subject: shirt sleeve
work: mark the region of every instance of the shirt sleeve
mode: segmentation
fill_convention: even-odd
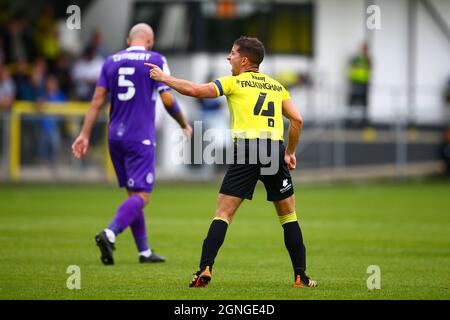
[[[96,86],[103,87],[107,88],[108,90],[110,89],[108,83],[106,70],[107,68],[107,63],[105,62],[102,67]]]
[[[289,92],[283,87],[285,86],[282,86],[282,101],[283,101],[291,99]]]
[[[223,77],[216,80],[213,83],[216,89],[217,95],[218,96],[226,95],[225,96],[232,94],[236,87],[236,80],[234,76],[226,76],[228,77]]]
[[[161,69],[163,72],[169,75],[171,74],[170,71],[170,69],[168,65],[167,60],[164,56],[161,56],[161,61],[157,64]],[[155,86],[158,93],[160,93],[164,91],[171,90],[171,88],[165,84],[161,82],[155,82]]]

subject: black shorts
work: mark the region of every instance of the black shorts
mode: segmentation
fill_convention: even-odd
[[[285,199],[294,194],[293,184],[289,170],[284,160],[285,148],[282,141],[275,141],[267,140],[262,143],[262,140],[257,139],[251,140],[245,140],[241,139],[234,143],[234,162],[229,166],[221,186],[220,193],[246,199],[251,200],[258,180],[262,181],[266,189],[268,201],[277,201]],[[241,153],[245,149],[245,154]]]

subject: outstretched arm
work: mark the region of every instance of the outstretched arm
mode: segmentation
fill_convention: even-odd
[[[83,126],[81,132],[72,145],[72,151],[75,157],[78,159],[82,158],[87,152],[89,145],[89,141],[92,129],[98,117],[101,108],[103,104],[107,94],[107,89],[104,87],[96,87],[93,98],[92,99],[89,108],[85,117]]]
[[[286,150],[285,155],[285,160],[290,170],[295,169],[296,165],[296,157],[295,152],[301,135],[302,129],[302,125],[303,121],[301,116],[299,112],[296,108],[291,99],[282,101],[282,112],[285,117],[289,119],[290,123],[288,134],[288,141]]]
[[[186,120],[178,105],[178,103],[171,93],[170,91],[164,91],[160,93],[160,95],[161,99],[166,110],[177,122],[183,130],[188,137],[189,138],[191,138],[192,134],[192,129],[191,127]]]
[[[189,80],[178,79],[165,73],[156,65],[148,63],[144,64],[150,67],[149,75],[153,80],[164,83],[178,92],[184,95],[199,98],[214,98],[218,97],[215,86],[212,83],[198,84],[188,81]]]

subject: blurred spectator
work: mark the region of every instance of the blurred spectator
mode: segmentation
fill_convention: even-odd
[[[5,55],[4,42],[3,37],[0,31],[0,64],[4,64],[5,62]]]
[[[108,51],[104,44],[103,43],[103,36],[100,30],[96,30],[93,34],[89,42],[89,45],[93,46],[95,50],[99,56],[105,59],[108,55]]]
[[[222,106],[220,99],[214,98],[203,98],[199,99],[200,104],[202,113],[202,120],[205,122],[210,123],[214,122],[215,119],[220,112],[220,110]],[[213,127],[213,125],[209,125],[206,127]]]
[[[218,116],[220,113],[222,106],[221,100],[216,98],[211,99],[209,98],[202,98],[198,100],[200,104],[204,131],[215,126],[214,125],[218,120]],[[206,82],[211,82],[215,80],[212,75],[209,75]]]
[[[0,0],[0,28],[3,28],[11,18],[10,15],[11,14],[10,9],[10,5],[9,1],[5,0]]]
[[[214,137],[213,142],[216,152],[222,152],[226,147],[226,126],[227,124],[225,119],[222,115],[222,102],[220,98],[203,98],[199,99],[201,110],[201,116],[203,133],[204,132],[209,129],[217,131]],[[204,164],[203,167],[203,174],[208,175],[215,173],[218,165]]]
[[[43,100],[45,93],[45,80],[47,73],[47,65],[46,61],[42,58],[37,58],[31,66],[23,60],[19,60],[12,69],[14,74],[13,78],[17,88],[17,100],[31,101],[34,102],[41,100]]]
[[[86,49],[82,57],[78,60],[75,63],[72,70],[72,78],[75,85],[75,89],[76,99],[84,101],[90,101],[94,92],[97,79],[101,71],[104,59],[98,55],[94,46],[90,45]]]
[[[362,112],[362,120],[363,124],[367,124],[368,120],[367,114],[368,100],[372,64],[367,43],[363,43],[358,53],[353,57],[351,59],[348,69],[348,76],[350,84],[349,93],[349,100],[348,102],[350,106],[360,107]]]
[[[32,67],[24,60],[20,60],[15,64],[15,68],[12,69],[14,74],[13,78],[16,85],[17,91],[17,100],[34,101],[34,91],[33,87],[31,83],[31,76],[30,78]]]
[[[445,111],[445,117],[446,125],[450,125],[450,78],[449,78],[446,84],[444,91],[444,95]]]
[[[312,85],[312,80],[309,74],[292,70],[284,70],[276,75],[276,79],[287,89],[292,89],[292,88],[297,86],[306,87],[311,87]]]
[[[200,104],[201,112],[202,124],[203,130],[207,130],[214,127],[217,127],[221,120],[219,116],[221,112],[222,104],[221,99],[217,98],[202,98],[198,100]],[[212,82],[215,80],[211,74],[207,77],[206,82]]]
[[[15,91],[16,93],[15,85],[6,68],[0,62],[0,110],[3,111],[9,111],[11,107],[15,97]]]
[[[71,74],[70,66],[68,57],[64,54],[60,54],[56,60],[54,68],[55,72],[54,73],[58,80],[58,82],[62,91],[69,99],[74,98],[73,85]]]
[[[450,180],[450,127],[448,127],[444,130],[443,135],[443,142],[441,143],[440,150],[440,157],[443,161],[445,165],[445,172],[448,179]]]
[[[56,157],[60,143],[60,134],[57,117],[53,115],[43,115],[39,117],[38,127],[39,131],[38,144],[38,155],[40,160],[54,167]],[[67,99],[60,89],[57,78],[53,75],[52,75],[47,78],[45,85],[45,101],[48,103],[62,103],[67,101]],[[39,105],[39,111],[43,111],[41,103]]]
[[[222,112],[223,107],[222,98],[200,98],[198,101],[200,105],[202,127],[203,133],[208,130],[214,130],[215,132],[212,142],[214,146],[215,152],[221,152],[223,153],[226,148],[226,139],[227,133],[226,131],[228,123]],[[207,176],[214,174],[220,168],[215,164],[202,164],[202,173]],[[205,82],[211,82],[215,81],[213,74],[209,74],[207,77]]]
[[[45,80],[47,72],[47,66],[45,60],[42,58],[37,58],[28,73],[23,75],[21,78],[21,86],[19,89],[21,95],[21,99],[39,104],[43,102],[45,97]],[[32,137],[38,136],[39,129],[36,123],[36,115],[22,115],[21,136],[25,138],[21,140],[21,151],[23,163],[29,163],[33,161],[36,154],[37,145]]]
[[[46,4],[43,8],[36,22],[35,31],[35,39],[38,49],[39,54],[45,59],[49,66],[50,72],[54,72],[54,64],[60,52],[60,47],[59,43],[58,36],[57,22],[54,15],[54,9],[52,4]]]
[[[13,64],[19,61],[24,61],[29,62],[34,60],[37,55],[36,48],[31,29],[30,28],[28,19],[25,13],[19,12],[7,23],[7,27],[3,35],[2,34],[5,58],[5,64]]]
[[[72,30],[67,27],[65,19],[59,19],[57,25],[57,29],[60,51],[63,52],[71,57],[77,57],[81,55],[83,50],[82,42],[81,38],[82,30],[76,30],[78,29]]]
[[[42,58],[37,58],[34,63],[31,72],[30,80],[32,89],[31,95],[29,100],[38,102],[43,100],[45,95],[45,81],[47,73],[47,65],[46,61]]]
[[[0,61],[0,137],[0,154],[4,155],[1,162],[3,167],[6,168],[8,164],[6,148],[7,148],[8,144],[9,115],[15,95],[15,87],[14,83],[4,65]]]

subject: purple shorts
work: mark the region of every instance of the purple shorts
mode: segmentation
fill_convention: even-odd
[[[111,158],[118,179],[119,187],[125,187],[130,190],[138,192],[152,192],[154,184],[155,162],[155,148],[153,144],[150,144],[148,140],[144,142],[131,141],[109,140],[109,150]]]

